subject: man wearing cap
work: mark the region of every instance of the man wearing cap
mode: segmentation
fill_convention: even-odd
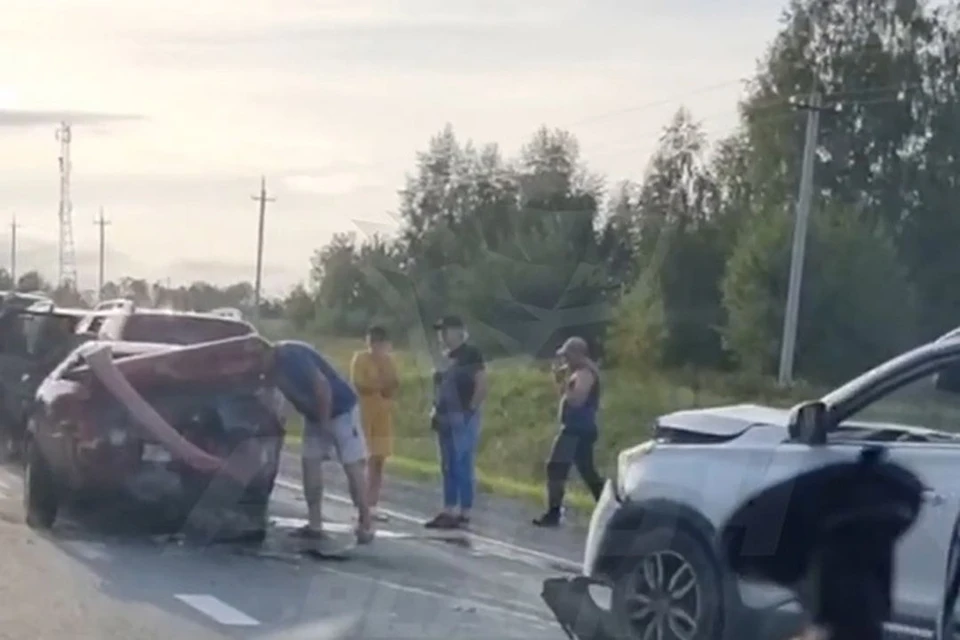
[[[604,484],[594,465],[594,447],[598,434],[597,416],[600,399],[600,379],[598,366],[590,359],[587,342],[579,337],[570,337],[558,350],[557,355],[563,366],[555,368],[555,374],[561,397],[559,411],[560,430],[555,439],[547,463],[547,511],[532,521],[537,526],[557,526],[560,522],[565,487],[571,465],[575,465],[581,477],[595,498],[599,500]]]
[[[468,525],[474,498],[475,480],[475,457],[480,427],[480,409],[486,394],[485,364],[481,351],[467,342],[468,336],[463,320],[457,316],[445,316],[434,324],[447,364],[434,372],[434,405],[432,411],[432,423],[437,435],[443,482],[444,510],[424,525],[428,528],[453,529]]]

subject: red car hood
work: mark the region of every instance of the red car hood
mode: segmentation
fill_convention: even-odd
[[[114,354],[114,364],[132,386],[139,388],[158,383],[182,383],[187,384],[209,382],[218,384],[241,379],[255,379],[267,373],[270,365],[270,344],[258,334],[250,335],[187,346],[148,343],[102,342],[98,341],[85,344],[79,349],[82,355],[101,349],[107,345]],[[84,364],[64,376],[78,381],[88,379],[91,374],[90,365]]]

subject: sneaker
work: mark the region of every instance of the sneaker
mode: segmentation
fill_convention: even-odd
[[[293,535],[303,541],[303,551],[323,557],[340,557],[344,554],[345,548],[344,544],[335,540],[324,531],[311,528],[307,525],[294,531]]]
[[[455,529],[460,526],[460,522],[457,517],[447,513],[440,513],[432,519],[424,524],[424,527],[430,529]]]
[[[307,540],[322,540],[329,539],[328,534],[321,529],[316,529],[307,524],[294,530],[292,534],[294,537]]]
[[[373,528],[365,529],[358,527],[355,531],[356,539],[358,545],[364,545],[372,543],[375,537],[375,531]]]
[[[457,521],[461,527],[469,527],[471,520],[470,516],[462,515],[462,514],[457,516]]]
[[[532,524],[539,527],[556,527],[560,525],[561,519],[561,512],[558,510],[550,510],[537,517],[532,520]]]
[[[381,522],[386,522],[389,520],[389,516],[385,513],[377,509],[372,509],[371,516],[374,521]]]

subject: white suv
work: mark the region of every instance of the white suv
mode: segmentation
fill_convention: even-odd
[[[954,332],[885,363],[817,400],[799,405],[791,411],[748,405],[676,412],[657,419],[650,440],[620,453],[617,466],[593,514],[586,543],[582,577],[546,580],[543,597],[565,629],[582,640],[613,638],[705,640],[724,638],[789,637],[804,621],[794,595],[775,586],[742,581],[727,571],[716,540],[717,529],[740,503],[762,488],[811,468],[857,457],[865,447],[886,446],[890,459],[914,471],[928,487],[920,519],[898,544],[895,569],[893,615],[885,627],[889,638],[931,638],[944,582],[949,542],[960,503],[960,398],[960,332]]]

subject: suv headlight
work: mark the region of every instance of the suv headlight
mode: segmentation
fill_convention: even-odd
[[[612,479],[613,486],[618,499],[626,496],[627,491],[624,483],[628,472],[630,468],[637,460],[653,451],[656,441],[651,439],[645,442],[622,451],[618,454],[614,477]]]

